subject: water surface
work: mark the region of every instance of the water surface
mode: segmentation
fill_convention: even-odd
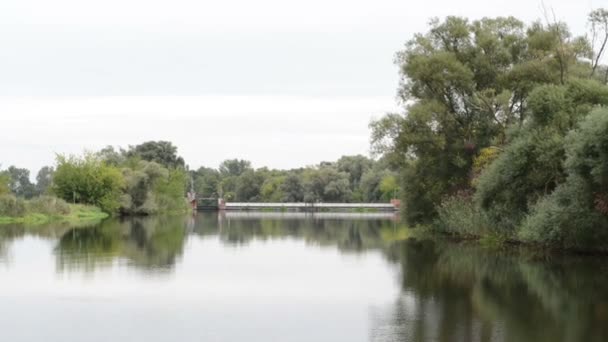
[[[209,213],[183,217],[160,217],[107,220],[97,226],[73,228],[62,226],[37,227],[0,226],[0,336],[6,341],[394,341],[608,341],[608,264],[605,258],[548,255],[517,250],[490,251],[471,245],[408,238],[409,231],[400,228],[397,218],[383,214],[338,214]]]

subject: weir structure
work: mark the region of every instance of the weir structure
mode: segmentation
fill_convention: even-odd
[[[379,212],[394,212],[399,210],[399,200],[393,200],[389,203],[321,203],[317,202],[313,203],[298,202],[284,203],[278,202],[274,203],[256,202],[226,202],[222,199],[204,198],[197,198],[196,203],[196,208],[200,211],[214,210],[237,211],[286,211],[309,212]]]

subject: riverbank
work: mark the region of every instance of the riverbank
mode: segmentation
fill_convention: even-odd
[[[99,208],[92,206],[77,204],[68,204],[69,212],[62,214],[52,214],[37,212],[30,212],[21,216],[0,216],[0,225],[13,224],[40,225],[55,222],[63,222],[75,224],[96,221],[100,221],[110,216],[106,213],[102,212]]]

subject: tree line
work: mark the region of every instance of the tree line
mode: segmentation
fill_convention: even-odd
[[[373,202],[388,201],[398,195],[399,189],[396,172],[392,171],[385,159],[375,160],[362,156],[345,156],[334,162],[323,162],[318,165],[290,170],[278,170],[265,167],[254,169],[250,161],[235,159],[223,161],[217,169],[205,167],[190,171],[183,158],[178,155],[176,146],[167,141],[149,141],[126,149],[109,146],[99,151],[86,153],[81,156],[57,155],[55,166],[45,166],[38,172],[35,183],[31,183],[29,170],[11,166],[0,173],[0,202],[13,203],[4,205],[13,207],[18,199],[29,199],[41,196],[54,196],[68,203],[79,203],[97,206],[105,212],[126,215],[150,214],[187,209],[186,192],[193,190],[201,197],[223,198],[229,201],[258,202]]]
[[[398,91],[404,110],[400,113],[391,113],[371,124],[373,149],[400,168],[404,216],[412,224],[430,224],[437,230],[449,233],[520,240],[572,248],[605,247],[608,238],[608,69],[602,63],[608,37],[608,11],[599,8],[589,15],[590,32],[584,36],[572,36],[567,24],[550,19],[526,24],[513,17],[486,18],[473,21],[455,16],[431,21],[427,32],[415,35],[397,55],[396,62],[400,66],[401,85]]]
[[[202,167],[192,172],[196,193],[203,196],[224,198],[229,201],[252,202],[386,202],[398,195],[399,189],[397,178],[397,173],[391,170],[386,160],[382,159],[377,161],[361,155],[344,156],[334,162],[323,162],[317,165],[289,170],[282,170],[270,169],[265,167],[254,169],[249,161],[236,159],[227,160],[221,163],[217,169]]]
[[[29,170],[12,166],[0,172],[0,216],[18,216],[24,213],[29,203],[40,202],[39,198],[43,198],[47,207],[52,207],[45,214],[64,214],[67,203],[83,204],[95,206],[110,214],[132,215],[185,210],[187,206],[185,195],[188,177],[183,159],[177,155],[177,148],[169,142],[161,141],[151,141],[124,149],[105,148],[97,152],[86,153],[81,156],[73,156],[57,155],[55,166],[45,166],[38,172],[35,183],[31,183]]]

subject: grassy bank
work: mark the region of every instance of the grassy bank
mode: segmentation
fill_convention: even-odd
[[[0,196],[0,225],[5,224],[16,224],[38,225],[55,222],[78,223],[96,221],[103,219],[110,216],[94,206],[78,204],[69,204],[62,200],[49,196],[43,196],[28,200],[19,199],[11,195]]]
[[[10,216],[0,216],[0,225],[5,224],[15,224],[15,223],[31,225],[39,225],[54,222],[60,222],[75,223],[95,221],[101,220],[107,218],[109,215],[101,211],[99,208],[91,206],[74,204],[70,205],[70,213],[61,215],[56,214],[52,215],[40,213],[29,213],[23,216],[12,217]]]

